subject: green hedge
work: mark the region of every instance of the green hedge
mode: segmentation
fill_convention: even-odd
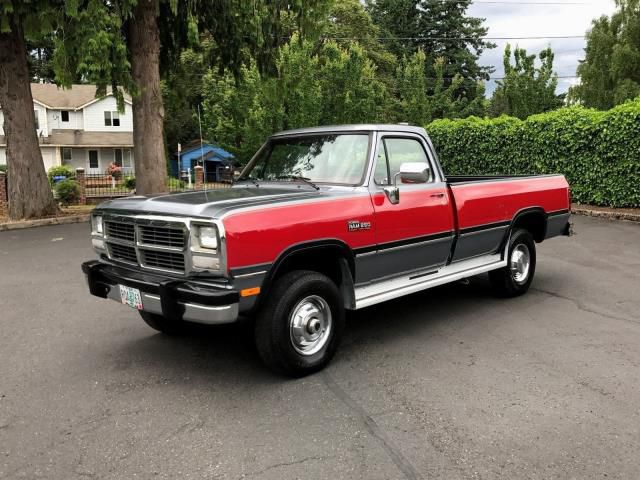
[[[536,174],[563,173],[571,185],[573,200],[580,203],[618,207],[640,207],[640,98],[605,112],[579,107],[571,107],[533,116],[523,121],[506,116],[494,119],[437,120],[426,127],[439,154],[445,173],[453,175],[512,174]]]

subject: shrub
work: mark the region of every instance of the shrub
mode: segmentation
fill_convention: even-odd
[[[524,121],[504,116],[494,119],[437,120],[426,127],[437,151],[446,174],[455,175],[509,174],[539,174],[560,173],[565,175],[571,186],[573,200],[582,203],[619,207],[640,207],[640,104],[639,99],[603,112],[576,106],[532,116]]]
[[[0,172],[5,172],[6,174],[7,170],[7,165],[5,164],[0,164]]]
[[[79,200],[80,196],[80,188],[78,182],[74,180],[66,179],[67,180],[62,180],[56,183],[55,187],[54,187],[56,195],[63,205],[67,205],[75,203]]]
[[[122,173],[122,168],[116,164],[115,163],[111,163],[107,168],[105,172],[107,175],[111,175],[114,179],[118,180],[121,177]]]
[[[54,185],[55,181],[54,182],[54,177],[63,177],[66,179],[75,179],[75,170],[71,166],[65,165],[59,166],[54,166],[49,169],[47,173],[50,185]]]
[[[181,190],[185,188],[185,182],[175,178],[170,177],[167,182],[167,185],[170,191],[173,190]]]
[[[124,179],[123,184],[124,188],[128,189],[129,190],[134,190],[136,186],[136,180],[134,176],[128,176]]]

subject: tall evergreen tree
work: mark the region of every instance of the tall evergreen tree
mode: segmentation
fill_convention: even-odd
[[[425,52],[427,58],[443,58],[441,65],[446,88],[452,84],[457,74],[463,79],[456,88],[457,107],[462,111],[485,92],[478,82],[488,80],[493,68],[479,65],[478,60],[485,49],[494,48],[494,44],[483,39],[489,30],[483,24],[485,19],[467,16],[467,10],[473,0],[447,1],[415,0],[369,0],[367,6],[375,23],[380,27],[383,35],[389,38],[388,43],[390,50],[400,58],[405,55],[410,55],[421,49]],[[427,62],[425,73],[431,90],[435,88],[438,77],[435,64]]]

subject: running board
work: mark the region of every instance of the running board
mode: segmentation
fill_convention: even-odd
[[[416,276],[407,276],[379,282],[361,287],[356,287],[355,291],[356,305],[356,310],[420,291],[504,267],[507,265],[507,261],[500,254],[486,255],[450,264],[430,275]]]

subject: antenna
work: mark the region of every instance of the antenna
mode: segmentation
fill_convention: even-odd
[[[200,138],[201,156],[201,160],[203,168],[204,186],[205,196],[207,191],[207,175],[206,164],[204,160],[203,147],[203,143],[202,130],[200,110],[200,106],[198,103],[197,107],[198,115],[199,130]]]

